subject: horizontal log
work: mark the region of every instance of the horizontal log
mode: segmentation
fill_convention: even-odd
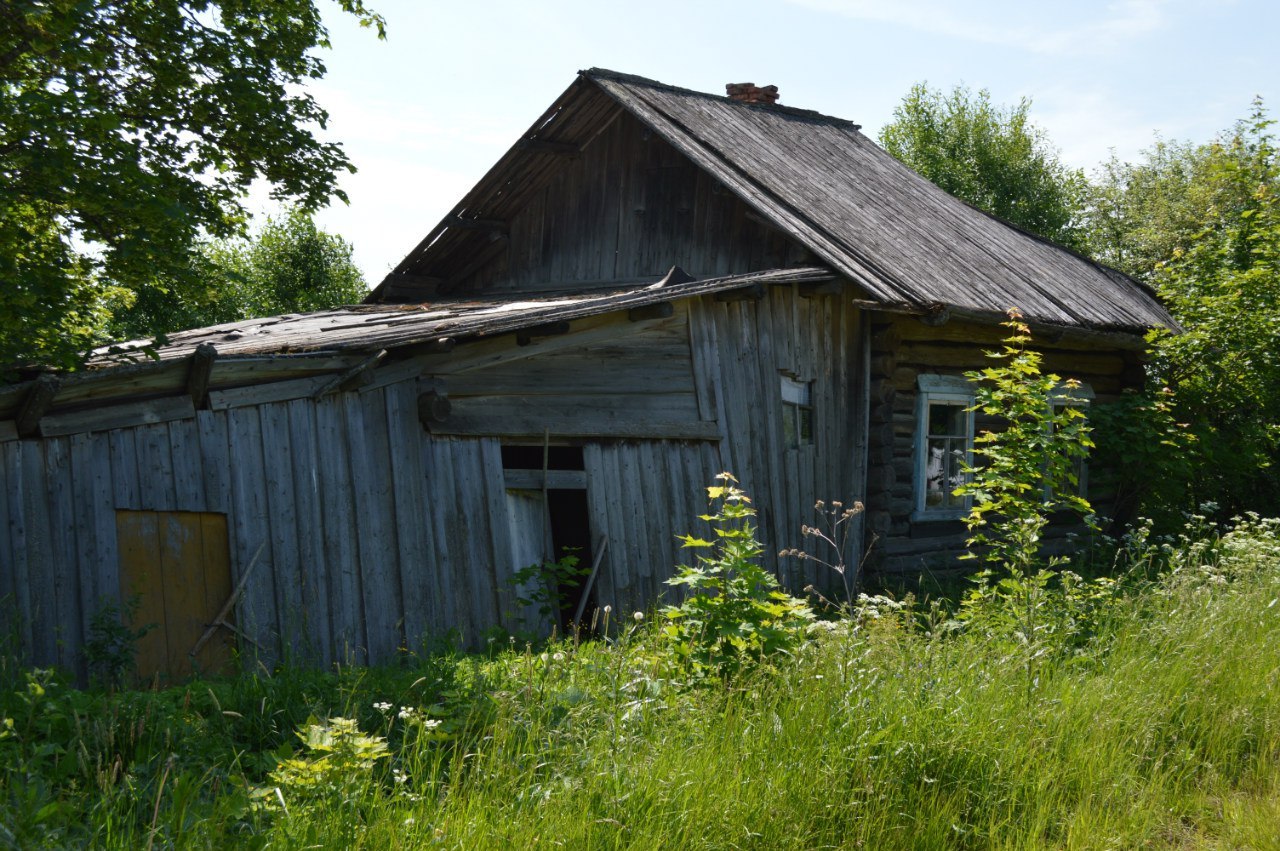
[[[883,354],[873,356],[870,361],[869,368],[870,374],[874,377],[887,377],[892,375],[897,367],[897,357],[893,354]]]
[[[870,340],[870,347],[873,352],[891,352],[897,348],[902,339],[902,334],[896,324],[889,324],[876,326],[876,330],[872,334]]]
[[[183,395],[179,397],[170,397],[98,408],[64,414],[48,415],[40,420],[39,431],[42,436],[49,437],[159,423],[195,417],[195,409],[190,396]]]
[[[867,488],[869,492],[889,491],[897,481],[897,474],[892,464],[880,464],[869,468],[867,474]]]
[[[892,515],[887,510],[869,511],[866,519],[868,531],[882,536],[888,532],[892,524]]]
[[[10,441],[18,438],[18,434],[15,422],[11,420],[0,421],[0,442]]]
[[[58,376],[51,374],[43,374],[33,381],[26,394],[15,419],[15,426],[19,435],[23,437],[35,436],[39,430],[40,421],[52,404],[59,391],[61,380]]]
[[[423,426],[429,429],[434,426],[447,422],[452,410],[452,405],[449,399],[437,390],[432,389],[419,394],[417,401],[419,419]]]
[[[225,410],[233,408],[312,397],[316,390],[331,381],[331,376],[321,375],[303,378],[271,382],[209,392],[209,409],[214,410]]]

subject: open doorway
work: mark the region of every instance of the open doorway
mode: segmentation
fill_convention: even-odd
[[[530,565],[560,562],[568,555],[577,558],[576,571],[545,570],[534,581],[542,584],[519,589],[523,598],[540,600],[542,605],[527,606],[529,619],[537,612],[541,627],[548,632],[553,628],[565,635],[574,628],[572,621],[576,612],[582,610],[584,620],[590,618],[595,606],[595,592],[590,571],[594,556],[588,509],[585,471],[581,446],[508,445],[501,448],[506,481],[514,571],[521,571]]]

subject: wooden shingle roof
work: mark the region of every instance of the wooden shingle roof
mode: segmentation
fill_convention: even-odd
[[[477,238],[456,225],[471,214],[499,218],[512,212],[550,179],[554,165],[545,155],[552,145],[587,145],[617,108],[627,111],[725,186],[780,231],[792,237],[865,291],[870,301],[891,308],[926,310],[944,307],[996,321],[1014,306],[1036,323],[1138,333],[1153,325],[1177,326],[1149,289],[1117,272],[984,213],[941,190],[894,159],[848,121],[781,105],[749,104],[601,69],[590,69],[579,78],[440,225],[401,264],[371,299],[384,298],[396,281],[409,281],[437,258]]]

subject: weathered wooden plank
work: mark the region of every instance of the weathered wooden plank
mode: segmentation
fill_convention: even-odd
[[[384,391],[388,435],[394,458],[390,472],[393,484],[400,600],[403,610],[405,645],[409,650],[421,650],[433,631],[436,595],[433,588],[435,567],[431,559],[433,547],[429,541],[431,524],[423,491],[428,484],[422,476],[421,447],[423,433],[416,416],[416,387],[409,381],[386,387]]]
[[[227,414],[207,411],[199,411],[196,420],[198,435],[201,476],[204,488],[204,503],[207,511],[227,513],[231,505],[229,476],[230,460],[228,451]]]
[[[317,655],[309,638],[310,634],[303,599],[296,497],[293,476],[293,460],[294,448],[291,443],[288,407],[285,403],[269,403],[259,407],[263,461],[261,473],[264,480],[267,512],[269,517],[269,545],[274,582],[275,604],[281,651],[286,661],[305,662]]]
[[[498,578],[493,572],[492,523],[495,519],[489,513],[487,491],[489,487],[483,460],[483,442],[479,440],[456,441],[453,454],[459,470],[457,479],[459,508],[466,513],[468,533],[464,545],[468,554],[469,566],[467,571],[475,621],[482,631],[501,624],[497,584]],[[500,477],[492,486],[499,491],[503,490]]]
[[[330,373],[348,368],[364,356],[357,354],[336,355],[332,353],[304,355],[230,356],[224,352],[219,358],[213,380],[214,386],[220,390],[245,385],[273,383]]]
[[[557,353],[513,364],[502,364],[447,377],[444,384],[451,398],[476,395],[573,396],[618,394],[623,389],[628,394],[692,394],[695,390],[687,346],[672,346],[664,342],[661,346],[619,346],[608,349],[601,347]]]
[[[332,376],[327,374],[306,377],[211,391],[208,394],[210,410],[226,410],[232,408],[311,397],[316,391],[332,380]]]
[[[10,499],[17,499],[19,478],[9,472],[5,452],[0,447],[0,614],[10,626],[11,636],[18,639],[19,645],[16,649],[20,655],[26,650],[21,643],[21,631],[19,625],[23,614],[18,605],[18,585],[17,556],[14,545],[15,529],[10,517],[9,505]]]
[[[19,633],[22,644],[24,660],[29,664],[48,664],[40,655],[44,647],[37,647],[35,614],[39,598],[33,587],[32,573],[43,569],[44,565],[40,560],[40,549],[36,544],[40,539],[39,523],[35,529],[28,519],[29,513],[28,507],[33,495],[43,493],[43,474],[33,476],[26,459],[28,443],[13,442],[0,446],[4,459],[8,496],[8,513],[4,519],[10,531],[10,540],[12,548],[15,596]]]
[[[545,474],[545,485],[547,489],[585,489],[587,485],[587,477],[585,471],[575,470],[547,470]],[[544,485],[544,472],[540,470],[506,469],[503,473],[506,488],[512,489],[541,490]]]
[[[0,442],[12,441],[19,438],[15,420],[4,420],[0,422]]]
[[[481,630],[473,621],[469,597],[466,560],[463,540],[465,516],[457,500],[453,449],[456,441],[446,438],[438,439],[430,438],[423,446],[424,459],[429,465],[425,471],[429,489],[428,505],[436,544],[436,563],[440,576],[442,611],[449,616],[445,627],[456,629],[460,645],[469,646],[477,642]]]
[[[597,550],[603,537],[610,535],[608,520],[608,504],[602,473],[603,458],[601,444],[588,442],[583,448],[583,460],[587,483],[586,487],[588,520],[592,535],[592,547]],[[612,602],[616,595],[612,556],[613,543],[611,538],[602,560],[595,584],[595,596],[599,607]],[[583,618],[590,622],[594,612],[587,610]]]
[[[233,409],[227,413],[231,503],[233,530],[233,583],[237,586],[257,553],[258,561],[249,575],[236,613],[242,631],[258,645],[240,648],[252,666],[253,653],[259,653],[267,665],[278,658],[279,619],[276,609],[274,553],[270,543],[272,533],[264,478],[262,472],[264,464],[261,421],[258,408]]]
[[[137,437],[136,445],[139,482],[139,497],[144,507],[153,510],[171,511],[176,509],[176,493],[174,483],[174,464],[167,426],[163,423],[138,427],[134,430]]]
[[[563,437],[661,438],[681,440],[720,440],[718,423],[690,422],[659,422],[637,423],[624,421],[604,422],[585,422],[569,416],[545,417],[519,417],[458,414],[452,416],[444,423],[432,427],[432,434],[456,436],[484,436],[522,438],[536,438],[548,431]]]
[[[83,615],[75,533],[74,486],[71,464],[69,439],[44,440],[46,494],[51,536],[42,544],[49,549],[53,586],[52,604],[55,616],[58,657],[59,665],[83,678],[88,672],[81,652],[85,625]]]
[[[103,590],[99,582],[101,574],[99,561],[115,557],[115,551],[100,552],[97,523],[98,517],[96,469],[93,437],[86,434],[79,434],[70,438],[70,461],[72,481],[72,519],[75,553],[72,565],[78,581],[81,602],[82,636],[89,637],[90,622],[102,604]],[[0,558],[5,550],[0,543]],[[116,589],[112,588],[113,599]]]
[[[216,611],[205,614],[206,592],[202,532],[199,514],[166,512],[156,516],[161,580],[158,586],[152,581],[146,593],[159,592],[163,608],[163,622],[159,630],[164,632],[165,659],[162,669],[175,678],[185,677],[193,671],[189,652],[206,628],[208,621]]]
[[[521,618],[514,585],[514,555],[509,525],[503,520],[507,510],[501,449],[498,441],[490,439],[480,441],[481,471],[483,477],[481,487],[486,500],[485,513],[489,524],[491,553],[488,562],[494,588],[499,621],[508,631],[513,632],[519,628]]]
[[[317,460],[323,522],[321,532],[325,556],[332,640],[331,657],[344,664],[360,664],[367,660],[358,554],[355,496],[351,481],[351,455],[344,415],[345,397],[331,397],[314,404],[316,422]]]
[[[636,543],[633,539],[634,531],[630,525],[631,513],[626,502],[626,494],[635,492],[627,489],[626,469],[622,462],[619,444],[612,444],[604,450],[606,496],[609,506],[610,549],[614,555],[615,597],[613,601],[615,623],[633,603],[636,583],[635,562]]]
[[[175,499],[173,506],[175,510],[196,512],[209,510],[205,494],[204,472],[200,448],[200,435],[198,423],[195,419],[170,422],[167,427],[171,450]]]
[[[392,460],[387,441],[385,401],[380,393],[363,396],[347,393],[344,402],[352,459],[351,468],[358,526],[357,548],[360,562],[361,587],[370,663],[386,663],[392,661],[403,640],[399,626],[402,618],[394,521],[395,515],[390,470]]]
[[[200,635],[207,628],[209,620],[219,612],[232,593],[230,547],[226,515],[207,512],[199,516],[204,597],[201,610]],[[205,674],[229,673],[233,656],[234,639],[226,629],[220,629],[205,645],[193,661],[196,669]],[[188,654],[194,648],[192,644],[181,649]]]
[[[680,332],[684,321],[682,316],[628,323],[625,317],[610,314],[583,318],[574,321],[571,333],[559,336],[538,338],[526,346],[517,346],[513,334],[466,342],[449,354],[433,358],[439,361],[439,366],[428,366],[424,371],[440,375],[448,375],[529,358],[553,352],[614,342],[621,336],[642,333]]]
[[[709,320],[700,302],[683,305],[688,315],[690,362],[691,373],[700,419],[704,421],[716,421],[719,417],[719,398],[720,372],[718,354],[716,347],[714,323]]]
[[[327,573],[329,569],[323,544],[323,518],[316,433],[315,408],[309,400],[299,399],[287,403],[289,436],[293,478],[299,582],[301,595],[302,621],[306,624],[308,655],[327,666],[334,662]]]
[[[108,434],[111,464],[111,473],[114,490],[115,506],[120,509],[136,509],[141,508],[136,446],[136,432],[130,429],[115,430]]]
[[[39,433],[46,437],[65,435],[87,431],[98,431],[152,424],[159,424],[181,419],[188,419],[195,416],[195,409],[189,396],[180,396],[134,402],[62,414],[52,414],[42,417],[39,422]]]
[[[96,590],[95,605],[107,602],[119,602],[119,565],[113,485],[113,471],[110,440],[106,434],[95,434],[90,436],[90,465],[89,482],[82,507],[87,506],[87,511],[92,518],[93,536],[96,543],[94,561],[90,567],[96,578],[94,584]]]
[[[167,633],[165,626],[163,587],[164,580],[159,531],[159,515],[153,511],[119,511],[116,517],[120,559],[119,594],[133,609],[131,625],[134,630],[145,630],[144,634],[134,642],[136,670],[142,679],[156,671],[163,670],[167,663]]]

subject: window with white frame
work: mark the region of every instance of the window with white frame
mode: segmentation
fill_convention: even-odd
[[[1055,419],[1068,407],[1073,408],[1087,414],[1087,409],[1094,399],[1094,393],[1089,385],[1077,382],[1061,385],[1052,392],[1050,403]],[[1080,496],[1086,496],[1087,475],[1088,469],[1086,456],[1077,456],[1072,459],[1071,473],[1075,479],[1074,494]],[[1046,501],[1052,497],[1052,490],[1046,482],[1044,490]]]
[[[974,403],[973,387],[965,378],[955,376],[919,375],[918,382],[915,470],[916,519],[943,519],[962,516],[970,504],[967,497],[957,496],[953,491],[966,481],[965,466],[971,463],[974,433],[974,417],[971,409]]]
[[[811,382],[803,382],[784,374],[781,378],[781,391],[784,439],[788,448],[796,448],[813,444],[813,412],[811,398]]]

